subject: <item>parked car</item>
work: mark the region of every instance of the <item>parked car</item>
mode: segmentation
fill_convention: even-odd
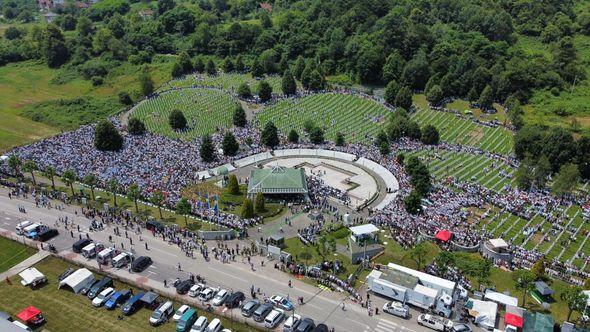
[[[57,229],[49,228],[50,227],[45,227],[40,230],[34,238],[35,240],[43,242],[47,241],[59,235],[59,233]]]
[[[240,303],[244,301],[245,300],[245,296],[243,292],[239,291],[235,292],[234,292],[227,297],[224,303],[227,308],[231,309],[239,307]]]
[[[320,324],[318,324],[313,331],[314,332],[329,332],[328,326],[322,323]]]
[[[216,306],[219,306],[223,304],[225,300],[228,296],[228,291],[224,289],[222,289],[216,294],[212,301],[212,304]]]
[[[288,317],[283,325],[283,332],[293,332],[298,325],[301,320],[301,316],[297,314],[294,314]]]
[[[253,319],[257,322],[262,322],[271,311],[272,311],[273,307],[271,304],[267,303],[263,303],[256,309],[252,315]]]
[[[205,330],[205,332],[218,332],[222,329],[222,325],[220,320],[218,318],[214,318],[209,324]]]
[[[115,292],[106,302],[104,306],[107,310],[111,310],[114,309],[129,299],[131,295],[131,292],[128,288],[127,290],[123,290]]]
[[[131,297],[130,299],[126,301],[124,305],[122,307],[122,311],[124,315],[130,315],[137,311],[142,305],[141,299],[144,295],[144,293],[143,292],[139,292]]]
[[[273,329],[283,320],[284,316],[284,311],[280,309],[276,308],[275,308],[265,317],[264,322],[266,328]]]
[[[26,228],[34,223],[34,222],[27,220],[24,221],[19,223],[16,227],[16,232],[18,235],[22,235],[26,234],[24,232]]]
[[[287,299],[279,295],[275,295],[271,296],[270,301],[277,307],[288,311],[292,311],[294,308],[293,304]]]
[[[92,240],[87,238],[83,238],[75,242],[72,246],[72,251],[75,253],[80,253],[84,247],[85,247],[92,242]]]
[[[298,325],[295,330],[295,332],[309,332],[315,329],[315,324],[313,320],[314,319],[308,318],[303,318]]]
[[[256,309],[260,306],[260,301],[256,299],[252,299],[244,304],[241,309],[241,312],[243,316],[248,317],[252,316],[252,315]]]
[[[198,318],[197,312],[194,308],[189,308],[181,317],[178,321],[176,327],[176,331],[179,332],[186,332],[190,331],[191,328]]]
[[[176,291],[177,293],[182,295],[186,294],[189,290],[194,284],[194,283],[192,280],[188,279],[183,281],[182,281],[176,285]]]
[[[178,321],[187,310],[191,308],[187,305],[183,305],[179,307],[173,316],[173,321]]]
[[[438,331],[445,331],[448,329],[452,328],[453,324],[452,322],[446,319],[436,316],[428,314],[421,314],[418,318],[418,324],[429,328]]]
[[[216,291],[214,288],[210,287],[206,288],[199,294],[199,299],[202,301],[206,302],[210,300],[215,296],[216,292]]]
[[[70,267],[69,268],[58,276],[58,281],[62,281],[70,275],[75,271],[74,268]]]
[[[152,314],[149,319],[149,321],[152,326],[156,326],[165,323],[173,313],[174,307],[173,309],[173,304],[171,301],[167,301],[159,306]]]
[[[187,294],[191,297],[197,297],[202,290],[206,288],[205,284],[199,283],[194,285],[192,285]]]
[[[113,282],[112,278],[108,277],[105,277],[93,285],[89,290],[87,295],[89,299],[93,299],[103,290],[108,287],[112,287],[113,286]]]
[[[200,316],[193,325],[190,332],[204,332],[209,323],[207,317],[203,316]]]
[[[410,313],[408,305],[403,304],[403,303],[396,301],[392,301],[384,304],[383,308],[383,312],[384,312],[406,319],[410,317]]]
[[[141,272],[147,268],[148,266],[152,264],[152,260],[150,257],[146,256],[141,256],[136,259],[135,259],[131,265],[131,268],[133,272]]]
[[[102,306],[105,302],[109,300],[111,296],[115,293],[115,289],[111,287],[108,287],[98,294],[92,301],[92,305],[96,307],[98,307]]]
[[[80,294],[84,295],[88,295],[87,294],[93,285],[99,282],[101,280],[92,279],[88,281],[86,285],[85,284],[81,290],[80,289]]]
[[[133,256],[133,254],[129,252],[123,252],[125,253],[121,253],[113,258],[112,257],[111,264],[113,268],[121,268],[126,266],[130,263],[131,263]]]

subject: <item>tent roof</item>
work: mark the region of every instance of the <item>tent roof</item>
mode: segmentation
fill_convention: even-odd
[[[303,169],[287,168],[276,166],[271,169],[266,168],[262,169],[256,169],[251,171],[248,189],[249,194],[261,192],[270,194],[274,193],[279,194],[284,193],[303,194],[307,194],[308,190],[304,171]]]
[[[508,243],[504,240],[500,238],[496,238],[498,239],[490,239],[489,241],[492,246],[496,248],[506,248],[508,247]]]
[[[33,282],[38,279],[44,278],[44,275],[39,271],[35,268],[34,267],[32,268],[28,268],[22,271],[19,275],[25,282],[27,284],[29,284]]]
[[[506,313],[505,318],[505,324],[507,325],[511,325],[518,328],[522,328],[523,327],[524,319],[523,317],[510,313]]]
[[[150,291],[144,294],[141,299],[142,302],[149,304],[153,303],[159,296],[158,294]]]
[[[488,290],[487,290],[485,294],[485,299],[487,299],[506,305],[517,306],[518,304],[518,299],[514,297],[500,293],[494,291]]]
[[[532,313],[527,311],[524,315],[524,319],[523,332],[552,332],[553,330],[554,322],[553,318],[549,315],[544,314],[540,313]]]
[[[41,313],[41,311],[35,307],[33,306],[29,306],[17,314],[17,318],[25,322],[35,317]]]
[[[404,266],[399,265],[392,263],[388,263],[388,269],[402,272],[415,277],[419,279],[423,284],[432,284],[436,285],[440,288],[446,289],[452,291],[455,289],[456,283],[452,281],[435,276],[419,271],[408,268]]]
[[[554,292],[545,282],[541,281],[536,281],[535,283],[535,287],[538,292],[543,296],[548,296],[553,294]]]
[[[444,242],[448,242],[450,239],[452,235],[452,233],[448,230],[441,230],[437,232],[435,236],[436,239]]]
[[[77,291],[76,289],[81,283],[86,282],[90,277],[94,278],[92,272],[86,268],[82,268],[77,270],[70,275],[59,283],[59,287],[66,285],[73,289],[76,293]]]
[[[350,231],[356,236],[374,233],[379,231],[379,228],[372,224],[363,224],[365,225],[353,226],[355,227],[350,227]]]

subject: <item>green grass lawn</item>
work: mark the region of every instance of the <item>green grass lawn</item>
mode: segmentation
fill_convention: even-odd
[[[5,282],[0,282],[0,308],[13,316],[29,305],[33,305],[41,310],[48,322],[36,331],[46,330],[53,331],[71,331],[80,329],[86,331],[106,332],[117,331],[125,332],[130,331],[175,331],[175,324],[170,322],[158,327],[153,327],[147,322],[151,311],[142,309],[130,316],[125,316],[121,321],[116,318],[121,314],[120,309],[109,311],[103,308],[96,308],[92,306],[89,299],[85,296],[75,294],[71,291],[66,289],[58,290],[57,285],[57,276],[72,265],[57,258],[48,257],[34,266],[48,277],[49,284],[35,291],[21,285],[19,277],[15,277],[10,286]],[[252,331],[253,327],[248,327],[243,324],[232,322],[220,317],[224,326],[230,328],[234,331]],[[139,289],[115,280],[115,289],[132,289],[135,294]],[[201,310],[197,310],[199,315],[204,315],[211,319],[212,315]],[[175,309],[180,305],[175,302]]]
[[[240,214],[242,205],[247,196],[247,185],[243,184],[245,185],[240,185],[240,194],[236,195],[229,194],[225,189],[221,191],[220,204],[220,208],[222,211],[234,214]],[[256,212],[255,211],[256,215],[262,216],[264,221],[266,222],[278,219],[288,211],[281,203],[276,203],[265,201],[265,212]]]
[[[38,251],[30,247],[9,239],[0,236],[0,273],[4,272],[31,256]]]
[[[386,242],[384,253],[376,258],[374,261],[379,264],[387,265],[389,263],[393,263],[405,266],[414,269],[418,268],[416,261],[412,257],[410,250],[406,250],[395,241],[389,238],[383,240]],[[427,252],[423,265],[429,265],[440,251],[440,248],[432,242],[426,242]]]

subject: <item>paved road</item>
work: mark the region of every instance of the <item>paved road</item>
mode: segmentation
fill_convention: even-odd
[[[207,263],[199,254],[192,258],[186,257],[179,248],[164,242],[159,238],[155,238],[148,232],[143,232],[141,242],[137,234],[130,234],[136,255],[149,255],[155,263],[139,275],[161,283],[165,278],[170,282],[177,277],[186,277],[188,272],[205,277],[209,285],[218,285],[223,288],[244,291],[247,295],[251,286],[259,287],[266,296],[281,294],[294,299],[302,295],[306,304],[296,306],[296,312],[314,319],[316,323],[323,322],[337,331],[375,331],[379,332],[394,331],[421,331],[425,329],[417,324],[415,318],[418,314],[414,311],[412,319],[407,321],[385,314],[370,317],[365,309],[353,303],[342,293],[324,291],[298,280],[293,280],[293,288],[287,287],[290,276],[273,268],[272,262],[267,262],[263,268],[259,262],[263,259],[259,257],[253,258],[255,271],[251,270],[249,265],[241,262],[241,258],[237,257],[237,262],[225,263],[212,259]],[[121,237],[115,236],[110,227],[100,232],[89,232],[90,220],[75,215],[70,208],[60,211],[54,209],[38,208],[30,201],[10,199],[6,196],[6,192],[0,189],[0,229],[13,231],[17,223],[25,219],[42,222],[53,227],[54,222],[60,217],[67,216],[75,221],[75,225],[80,225],[82,237],[88,232],[93,240],[108,244],[108,236],[112,235],[117,249],[123,243],[125,250],[129,250],[130,243],[123,233]],[[79,238],[79,233],[74,229],[74,239],[70,235],[70,231],[60,228],[60,235],[50,241],[60,253],[70,258],[81,259],[71,252],[71,244]],[[385,300],[373,297],[374,305],[381,307]],[[28,210],[26,214],[20,213],[17,208],[20,204]],[[90,260],[86,263],[98,268],[96,261]],[[341,302],[346,300],[346,311],[341,310]],[[177,263],[181,263],[182,271],[177,270]],[[148,243],[149,250],[145,250],[145,242]]]

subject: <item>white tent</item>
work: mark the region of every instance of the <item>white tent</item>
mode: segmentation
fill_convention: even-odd
[[[45,280],[45,276],[39,271],[35,268],[28,268],[18,274],[22,278],[21,283],[24,286],[28,286],[28,285],[37,283]]]
[[[63,280],[59,284],[58,289],[65,285],[71,288],[75,293],[79,293],[82,288],[86,285],[92,280],[94,280],[94,276],[93,276],[92,272],[85,268],[81,268],[83,269],[79,269]]]
[[[494,329],[495,325],[498,307],[497,303],[489,301],[482,301],[474,299],[469,299],[465,306],[465,307],[469,308],[470,315],[474,317],[474,323],[479,326],[488,329]]]
[[[514,297],[500,293],[494,291],[488,290],[487,290],[485,294],[484,299],[486,299],[502,304],[506,306],[508,305],[513,306],[518,306],[518,299]]]

